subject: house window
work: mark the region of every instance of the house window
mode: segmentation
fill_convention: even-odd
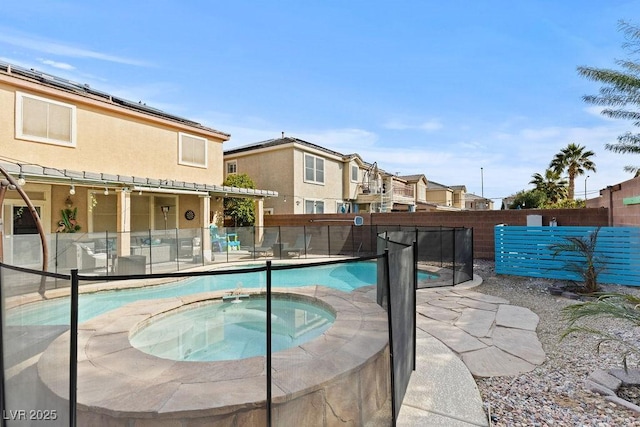
[[[320,200],[312,200],[306,199],[305,202],[305,214],[320,214],[324,213],[324,202]]]
[[[76,107],[72,105],[50,100],[32,95],[16,92],[16,138],[39,142],[69,146],[76,146]]]
[[[237,173],[237,162],[235,161],[231,161],[226,163],[227,167],[226,167],[228,175]]]
[[[304,159],[305,169],[305,173],[304,178],[305,182],[309,182],[313,183],[324,184],[324,159],[310,154],[305,154]]]
[[[194,136],[183,133],[179,133],[179,164],[207,168],[207,140],[204,138]]]
[[[358,171],[359,169],[357,165],[352,165],[351,168],[351,181],[354,182],[358,182]]]

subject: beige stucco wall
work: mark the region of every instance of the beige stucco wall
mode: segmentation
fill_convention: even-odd
[[[313,150],[304,150],[293,144],[287,144],[281,146],[249,152],[230,154],[225,155],[225,165],[231,161],[235,161],[237,166],[236,172],[240,174],[245,173],[252,179],[258,188],[268,188],[278,192],[279,198],[264,199],[264,209],[272,208],[275,214],[287,214],[304,213],[304,200],[309,199],[324,200],[326,213],[335,213],[337,202],[343,200],[343,181],[345,165],[341,159],[328,157],[324,152]],[[324,185],[304,181],[304,156],[305,152],[324,159]]]
[[[440,190],[428,190],[426,195],[428,203],[430,202],[445,206],[452,206],[452,192],[444,189]]]
[[[110,104],[106,102],[58,90],[12,77],[0,75],[0,111],[6,112],[0,115],[0,148],[3,156],[11,158],[21,163],[30,163],[62,169],[97,172],[112,174],[215,184],[222,184],[222,139],[208,131],[157,118]],[[17,91],[77,106],[77,142],[76,147],[70,147],[15,139],[15,112]],[[208,142],[207,169],[178,164],[178,132],[206,138]]]
[[[278,192],[279,197],[264,199],[264,209],[273,208],[275,213],[291,214],[298,213],[294,201],[294,190],[293,183],[294,179],[293,164],[294,158],[292,146],[286,146],[281,148],[225,156],[225,164],[230,161],[236,161],[238,174],[246,174],[252,179],[257,188],[267,188]]]
[[[426,194],[427,187],[427,183],[423,180],[421,180],[416,183],[415,194],[415,200],[418,202],[423,202],[427,201],[427,192]]]
[[[342,197],[345,201],[351,199],[356,199],[358,195],[359,189],[359,185],[362,181],[362,179],[364,172],[359,165],[355,160],[351,160],[351,161],[344,163],[343,174],[343,192]],[[351,180],[351,170],[353,166],[358,167],[358,178],[355,182]]]
[[[297,149],[294,154],[294,161],[295,187],[296,200],[301,200],[300,209],[300,213],[304,213],[304,200],[309,199],[324,200],[324,213],[336,213],[337,202],[343,200],[342,186],[343,168],[343,164],[341,160],[334,159],[324,156],[320,153],[311,151],[304,151]],[[304,153],[312,154],[324,158],[324,184],[318,184],[304,181]]]

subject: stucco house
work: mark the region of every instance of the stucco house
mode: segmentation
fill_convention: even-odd
[[[427,190],[427,201],[436,204],[439,210],[445,209],[456,210],[460,210],[464,209],[466,196],[466,187],[463,185],[448,186],[434,181],[429,180]]]
[[[230,174],[241,173],[247,174],[258,187],[274,189],[280,197],[265,200],[264,206],[265,214],[341,213],[344,212],[390,212],[396,210],[414,210],[419,179],[411,182],[404,178],[388,173],[377,167],[377,163],[369,163],[364,161],[359,154],[343,154],[297,138],[284,136],[280,138],[263,141],[224,151],[225,177]]]
[[[128,255],[133,242],[125,236],[136,231],[178,229],[206,230],[210,223],[215,222],[222,209],[221,196],[253,198],[261,209],[262,199],[278,196],[274,191],[223,187],[223,143],[229,139],[229,134],[148,106],[141,102],[134,102],[99,91],[86,85],[0,62],[0,165],[29,197],[41,219],[45,234],[62,231],[65,209],[75,213],[73,220],[81,233],[117,233],[117,254]],[[11,246],[13,236],[36,233],[35,226],[29,215],[25,215],[25,204],[18,190],[4,185],[0,233],[3,238],[5,259],[8,263],[14,250]],[[210,250],[208,238],[203,240],[206,255]]]
[[[490,199],[484,198],[475,194],[471,193],[467,193],[465,197],[465,205],[464,210],[494,210],[494,202]]]

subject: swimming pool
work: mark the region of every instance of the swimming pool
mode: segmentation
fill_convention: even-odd
[[[266,273],[262,271],[222,275],[194,277],[177,282],[155,286],[79,294],[78,321],[83,322],[132,302],[136,301],[190,295],[199,293],[235,289],[239,287],[250,289],[266,289]],[[304,268],[272,271],[272,286],[285,288],[315,285],[320,285],[346,292],[365,286],[375,285],[377,278],[377,264],[372,262],[356,262],[325,265]],[[62,325],[69,324],[69,297],[64,297],[23,305],[8,311],[7,325]],[[417,280],[428,280],[438,276],[420,271]]]

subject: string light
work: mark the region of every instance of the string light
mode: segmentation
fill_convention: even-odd
[[[109,191],[107,187],[106,186],[103,194],[106,196],[109,195]]]
[[[17,182],[19,186],[24,186],[26,183],[26,181],[22,173],[20,173],[18,178]]]
[[[69,192],[70,195],[75,195],[76,191],[75,189],[75,185],[73,184],[71,184]]]

